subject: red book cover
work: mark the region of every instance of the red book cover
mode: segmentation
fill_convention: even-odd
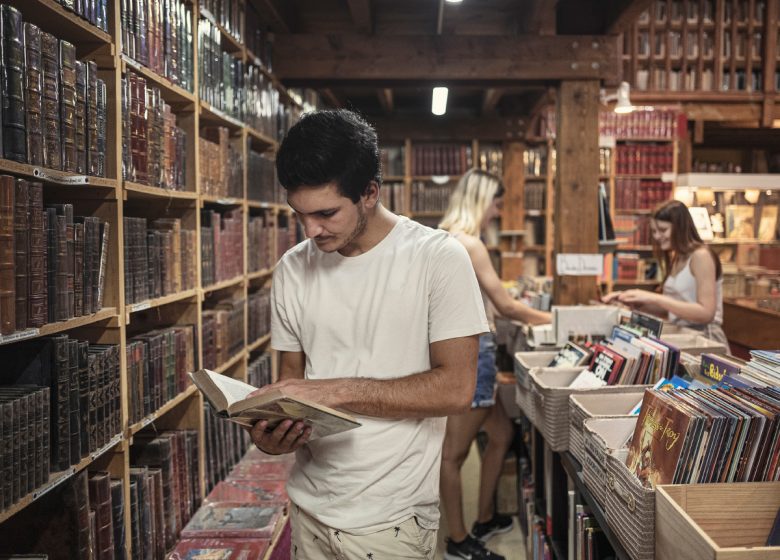
[[[216,485],[206,499],[207,502],[238,502],[250,504],[287,504],[289,500],[286,490],[286,482],[281,480],[225,480]]]
[[[283,516],[284,507],[280,505],[258,505],[233,502],[210,502],[202,505],[181,533],[181,538],[272,538],[276,532],[278,524]]]
[[[173,552],[169,556],[167,560],[243,560],[264,558],[270,543],[269,539],[232,539],[198,538],[196,539],[187,539],[180,541]]]
[[[591,364],[591,370],[597,376],[607,382],[608,385],[614,384],[618,380],[626,359],[617,352],[599,345],[598,344]]]

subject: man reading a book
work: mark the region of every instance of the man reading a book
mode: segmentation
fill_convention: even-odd
[[[380,202],[381,173],[376,132],[362,118],[348,110],[307,113],[289,132],[276,155],[278,177],[308,239],[284,254],[274,273],[272,291],[272,347],[281,352],[280,381],[269,387],[355,415],[361,427],[308,442],[310,430],[303,422],[286,421],[269,432],[263,420],[251,429],[252,440],[261,450],[273,454],[296,452],[296,463],[287,486],[292,506],[293,546],[298,558],[434,558],[439,517],[439,471],[446,416],[469,410],[475,386],[479,334],[489,331],[475,274],[465,249],[445,231],[434,230],[389,212]]]

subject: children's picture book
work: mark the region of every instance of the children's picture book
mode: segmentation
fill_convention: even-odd
[[[755,208],[751,205],[728,205],[726,208],[726,234],[729,239],[754,239],[756,234],[755,227]]]
[[[289,395],[278,389],[271,389],[259,395],[249,396],[258,389],[246,383],[206,369],[201,369],[189,375],[219,416],[244,426],[252,427],[259,420],[268,420],[270,430],[286,419],[301,420],[312,427],[311,440],[343,432],[360,426],[356,419],[350,415],[325,406]]]
[[[762,207],[760,217],[757,237],[759,241],[768,242],[775,240],[777,231],[778,215],[778,205],[767,205]]]
[[[711,241],[714,237],[710,216],[707,208],[699,206],[700,207],[690,207],[689,212],[700,237],[704,241]]]

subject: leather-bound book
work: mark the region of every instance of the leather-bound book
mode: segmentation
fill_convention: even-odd
[[[76,153],[76,53],[74,45],[66,41],[60,41],[60,111],[61,133],[62,167],[63,171],[75,172],[77,167]]]
[[[87,97],[86,110],[86,138],[87,160],[87,174],[95,176],[98,175],[99,164],[98,151],[98,134],[99,130],[98,121],[98,87],[97,66],[95,62],[89,61],[87,64],[87,71],[86,80],[87,88],[86,93]]]
[[[60,106],[59,99],[60,95],[59,76],[59,42],[56,37],[48,33],[41,33],[42,51],[43,101],[44,167],[61,170],[62,160],[60,130]]]
[[[97,83],[97,152],[96,156],[97,160],[97,170],[95,175],[103,178],[106,174],[106,151],[107,129],[107,88],[104,80],[98,78]]]
[[[16,302],[15,315],[15,330],[23,330],[27,328],[28,273],[27,267],[29,251],[29,200],[28,181],[18,178],[15,183],[15,195],[14,234],[15,256],[15,298]]]
[[[2,104],[2,133],[3,156],[7,159],[25,163],[27,159],[26,129],[25,92],[25,63],[24,28],[21,13],[13,7],[3,4],[0,8],[0,40],[2,44],[2,63],[0,67],[1,83],[0,89]]]
[[[87,170],[87,127],[86,123],[87,107],[87,65],[80,61],[76,61],[76,95],[75,118],[75,139],[76,161],[76,172],[80,174],[86,174]]]
[[[29,23],[24,23],[25,41],[25,53],[26,73],[25,77],[26,117],[27,163],[41,167],[44,163],[43,155],[44,151],[43,123],[43,82],[41,33],[38,27]]]
[[[28,327],[42,327],[48,321],[47,310],[47,288],[46,284],[47,264],[47,248],[48,232],[44,226],[43,195],[43,187],[41,183],[33,182],[28,184],[29,207],[29,239],[28,280]]]
[[[11,176],[3,175],[0,178],[0,334],[5,335],[13,333],[15,329],[15,283],[14,216],[15,179]]]

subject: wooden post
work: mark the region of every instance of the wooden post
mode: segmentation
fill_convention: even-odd
[[[598,137],[599,82],[595,80],[582,81],[562,81],[558,98],[557,168],[554,207],[555,234],[554,239],[555,254],[566,253],[598,253],[598,195],[599,173]],[[593,276],[554,276],[554,303],[560,305],[586,303],[597,296],[597,278]]]
[[[506,191],[501,214],[501,225],[503,230],[523,230],[525,219],[524,213],[523,158],[525,148],[523,143],[513,141],[504,144],[503,155],[504,169],[503,180]],[[515,280],[522,274],[522,257],[517,248],[520,240],[505,237],[500,240],[501,254],[501,276],[503,280]]]

